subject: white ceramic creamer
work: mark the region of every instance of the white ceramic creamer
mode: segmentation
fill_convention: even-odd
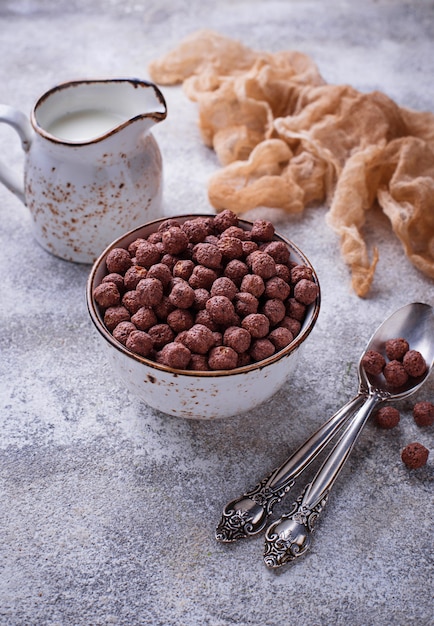
[[[19,176],[5,165],[0,163],[0,181],[27,205],[31,214],[35,238],[46,250],[66,260],[83,263],[92,263],[112,240],[130,229],[161,216],[162,190],[162,160],[160,150],[150,130],[154,124],[165,119],[167,114],[166,102],[160,90],[152,83],[136,79],[115,78],[110,79],[74,81],[60,84],[42,95],[33,108],[29,121],[23,113],[5,105],[0,105],[0,120],[10,125],[18,132],[25,155],[24,176]]]

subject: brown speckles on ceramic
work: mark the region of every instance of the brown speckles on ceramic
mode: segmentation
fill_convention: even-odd
[[[108,244],[123,233],[147,221],[160,217],[162,194],[162,159],[158,145],[149,131],[152,125],[166,118],[167,112],[164,98],[158,88],[151,83],[132,79],[74,81],[57,86],[42,96],[36,104],[32,113],[31,122],[34,130],[26,157],[24,188],[19,196],[24,197],[33,219],[34,236],[42,246],[57,256],[69,261],[92,263]],[[51,125],[66,114],[81,114],[84,100],[89,110],[105,110],[108,102],[115,102],[118,125],[85,140],[65,140],[50,133]],[[25,133],[31,133],[26,125]]]

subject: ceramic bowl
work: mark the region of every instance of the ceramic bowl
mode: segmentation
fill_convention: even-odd
[[[288,346],[266,359],[234,370],[202,371],[175,370],[133,353],[114,338],[103,323],[103,316],[92,295],[96,286],[100,284],[107,271],[105,261],[110,250],[116,247],[126,248],[138,237],[146,238],[155,231],[164,219],[160,219],[137,228],[118,238],[101,254],[92,267],[87,284],[87,304],[91,319],[97,330],[111,366],[114,380],[122,380],[127,389],[153,408],[170,415],[183,418],[209,420],[236,415],[250,411],[271,397],[289,380],[305,342],[315,326],[320,308],[320,294],[309,307],[300,332]],[[290,250],[291,259],[312,269],[315,281],[318,285],[318,278],[310,262],[294,243],[276,233],[275,239],[285,242]],[[243,229],[250,230],[253,223],[240,219],[239,224]],[[179,222],[200,217],[195,215],[175,216]],[[208,214],[201,217],[213,217]]]

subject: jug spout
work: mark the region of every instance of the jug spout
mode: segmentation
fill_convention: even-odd
[[[167,114],[167,106],[163,95],[156,85],[150,82],[134,78],[114,78],[107,79],[72,81],[58,85],[44,95],[37,103],[33,111],[31,120],[35,131],[55,143],[78,145],[93,144],[121,131],[131,124],[140,121],[140,130],[145,133],[150,127],[166,118]]]

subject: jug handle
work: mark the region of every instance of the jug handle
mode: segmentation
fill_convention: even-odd
[[[9,106],[5,105],[0,105],[0,121],[10,125],[18,134],[21,140],[21,145],[24,152],[28,152],[32,141],[33,132],[30,123],[24,113]],[[5,165],[0,162],[0,181],[25,204],[24,177],[20,178],[17,174]]]

